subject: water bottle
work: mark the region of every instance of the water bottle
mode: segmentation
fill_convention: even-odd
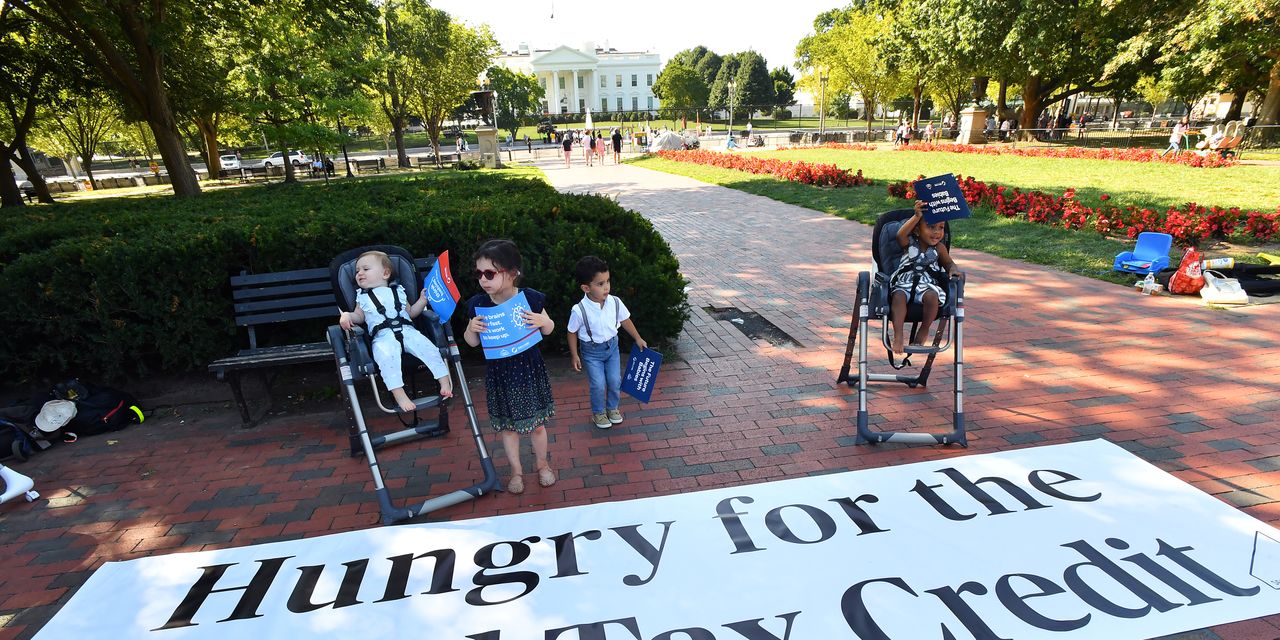
[[[1142,292],[1146,295],[1151,295],[1155,293],[1159,285],[1155,280],[1154,274],[1148,273],[1142,282]]]

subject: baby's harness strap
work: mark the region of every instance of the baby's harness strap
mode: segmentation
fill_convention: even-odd
[[[376,310],[384,317],[384,321],[369,329],[369,335],[370,343],[375,338],[378,332],[384,329],[391,329],[403,351],[404,343],[401,333],[408,321],[401,317],[400,313],[404,307],[398,294],[399,286],[389,286],[392,295],[394,314],[389,315],[379,298],[368,289],[360,289],[360,292],[369,297]]]
[[[580,312],[582,316],[583,327],[586,331],[588,336],[588,340],[594,342],[593,336],[588,318],[584,300],[579,302]],[[615,320],[620,311],[620,305],[617,297],[611,297],[614,303],[615,313]]]

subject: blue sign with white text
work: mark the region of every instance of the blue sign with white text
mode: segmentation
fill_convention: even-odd
[[[447,250],[439,256],[432,269],[424,281],[428,302],[433,310],[439,317],[441,324],[446,324],[455,310],[460,296],[451,274]]]
[[[621,391],[630,395],[643,403],[649,402],[654,388],[663,358],[661,353],[651,349],[642,350],[637,346],[633,344],[621,387]]]
[[[538,328],[529,326],[522,315],[530,310],[530,306],[523,291],[501,304],[493,307],[476,307],[476,314],[483,318],[486,326],[485,331],[479,335],[486,359],[500,359],[510,357],[522,352],[542,341],[542,333]]]
[[[914,186],[916,199],[925,203],[927,207],[923,215],[924,221],[930,224],[969,217],[972,213],[953,173],[915,181]]]

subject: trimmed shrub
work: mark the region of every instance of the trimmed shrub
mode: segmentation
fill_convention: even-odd
[[[0,367],[9,376],[52,378],[79,375],[98,379],[204,369],[210,361],[233,353],[245,340],[233,323],[228,278],[245,270],[255,273],[327,266],[334,255],[356,246],[379,243],[400,244],[418,257],[449,250],[464,299],[481,291],[470,275],[472,252],[488,238],[503,237],[515,241],[524,256],[524,283],[548,295],[548,310],[559,326],[546,347],[564,349],[568,311],[582,296],[572,277],[572,267],[582,255],[595,254],[612,264],[614,292],[627,302],[643,335],[654,344],[674,340],[687,316],[684,282],[669,246],[643,217],[603,197],[561,194],[542,181],[484,172],[443,172],[411,176],[215,191],[187,201],[170,198],[116,199],[26,208],[0,217],[0,292],[16,319],[0,339],[5,358]],[[329,320],[258,331],[264,344],[319,341]],[[459,335],[466,324],[459,313],[453,326]]]

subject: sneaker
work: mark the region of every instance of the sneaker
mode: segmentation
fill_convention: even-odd
[[[596,414],[593,414],[593,421],[596,428],[605,429],[611,428],[612,424],[608,416],[604,413],[600,413]]]
[[[607,411],[607,417],[610,423],[615,424],[619,424],[623,422],[623,417],[618,409],[611,409]]]

